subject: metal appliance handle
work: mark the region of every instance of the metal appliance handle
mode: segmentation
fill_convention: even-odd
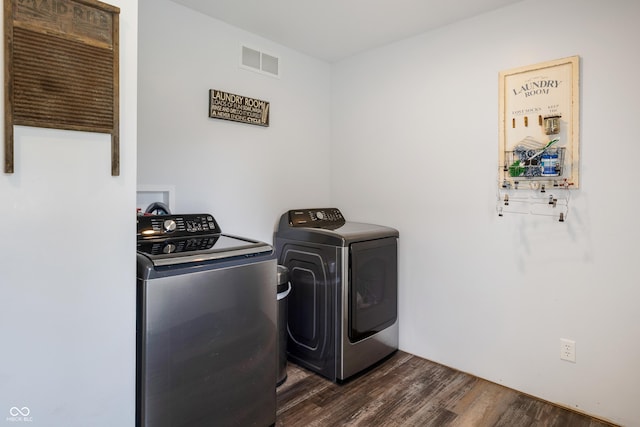
[[[289,281],[288,285],[288,289],[285,291],[281,292],[277,294],[277,300],[280,301],[280,300],[285,298],[288,296],[292,289],[291,283]]]

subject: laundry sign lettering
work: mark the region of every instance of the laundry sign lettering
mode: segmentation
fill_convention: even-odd
[[[76,0],[13,0],[13,18],[16,24],[23,27],[36,29],[40,31],[57,34],[69,39],[78,39],[84,41],[90,40],[93,44],[110,47],[113,41],[113,15],[108,9],[104,11],[104,6],[95,0],[88,1]]]
[[[269,102],[261,100],[213,89],[209,90],[209,117],[262,126],[269,126],[269,110],[270,106]]]
[[[559,80],[554,80],[543,78],[532,79],[523,83],[517,87],[512,89],[515,96],[522,95],[526,98],[527,97],[538,95],[550,95],[550,90],[558,88],[562,82]]]

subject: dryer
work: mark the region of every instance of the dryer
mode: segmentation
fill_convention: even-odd
[[[287,352],[289,360],[337,382],[343,381],[380,361],[398,349],[397,271],[397,247],[399,235],[397,230],[387,226],[346,221],[339,209],[331,208],[290,210],[281,216],[274,233],[274,244],[279,263],[289,269],[291,289],[289,296],[287,328],[288,332]]]

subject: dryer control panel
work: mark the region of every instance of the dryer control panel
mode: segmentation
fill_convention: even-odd
[[[293,227],[309,227],[335,229],[345,224],[345,220],[338,208],[317,208],[315,209],[298,209],[289,211],[289,225]]]

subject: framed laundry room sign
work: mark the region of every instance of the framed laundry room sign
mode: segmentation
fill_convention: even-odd
[[[103,133],[111,134],[111,175],[116,176],[120,174],[119,144],[119,8],[96,0],[4,0],[5,96],[5,173],[14,173],[13,153],[13,126],[17,125]]]
[[[570,57],[499,72],[499,164],[503,174],[500,181],[502,186],[515,184],[516,189],[519,182],[528,181],[532,188],[537,188],[543,185],[579,188],[579,107],[580,99],[579,68],[579,56]]]
[[[270,106],[269,102],[257,99],[213,89],[209,90],[209,117],[214,118],[267,127],[269,126],[269,114]]]

